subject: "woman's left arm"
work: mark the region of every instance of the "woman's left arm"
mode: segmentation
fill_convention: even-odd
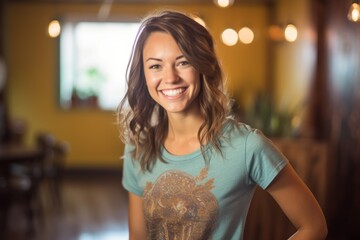
[[[292,223],[296,227],[297,231],[294,235],[289,238],[292,240],[300,239],[313,240],[318,240],[325,239],[327,235],[327,224],[321,208],[312,193],[296,173],[290,164],[287,164],[284,168],[266,189],[266,190],[276,201]]]

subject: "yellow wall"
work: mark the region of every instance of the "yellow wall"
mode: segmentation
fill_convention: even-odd
[[[65,111],[60,109],[57,105],[58,78],[57,73],[58,49],[57,40],[47,37],[46,32],[49,21],[55,17],[67,15],[81,15],[96,16],[99,6],[95,4],[82,4],[78,5],[62,4],[22,4],[8,3],[5,7],[5,52],[8,65],[8,95],[10,114],[12,118],[24,118],[28,124],[27,142],[32,142],[35,134],[40,131],[52,132],[59,139],[67,140],[71,147],[67,163],[67,167],[93,167],[116,168],[122,166],[119,158],[122,154],[123,146],[119,140],[113,112],[103,112],[96,110],[79,110]],[[263,88],[265,79],[265,40],[263,36],[265,32],[267,10],[263,6],[254,4],[234,7],[227,9],[217,9],[210,4],[205,6],[194,5],[183,7],[177,9],[199,13],[206,22],[216,41],[218,52],[225,70],[229,78],[230,90],[235,92],[242,87],[251,92]],[[252,27],[256,35],[254,43],[250,45],[244,45],[238,44],[233,47],[224,46],[220,41],[219,37],[222,30],[229,26],[238,30],[245,25]],[[158,7],[153,5],[140,6],[136,5],[114,5],[111,12],[111,17],[124,15],[141,17],[148,11]]]
[[[298,29],[298,39],[293,43],[282,42],[274,45],[274,50],[275,54],[274,59],[274,73],[276,104],[278,108],[292,110],[306,106],[306,101],[308,97],[309,90],[314,77],[315,64],[316,58],[316,33],[313,28],[311,21],[310,2],[309,0],[294,1],[282,0],[277,0],[278,2],[275,12],[276,18],[273,22],[278,23],[288,23],[290,22],[296,25]]]

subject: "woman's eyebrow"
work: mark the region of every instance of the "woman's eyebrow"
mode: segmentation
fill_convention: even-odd
[[[147,58],[145,62],[152,60],[157,61],[163,61],[161,59],[157,58],[149,57],[148,60]]]
[[[150,58],[147,58],[145,62],[147,62],[151,60],[158,61],[162,62],[161,61],[163,60],[158,58],[152,57],[148,57]],[[183,56],[185,55],[181,55],[177,57],[176,56],[175,60],[178,60],[185,57]]]

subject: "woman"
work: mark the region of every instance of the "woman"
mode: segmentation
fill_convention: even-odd
[[[206,29],[191,18],[182,13],[174,11],[162,11],[144,19],[133,48],[133,52],[128,68],[128,90],[118,109],[118,113],[122,140],[126,143],[124,159],[123,185],[129,192],[129,225],[130,239],[242,239],[247,212],[257,184],[270,193],[297,229],[291,239],[324,239],[327,233],[326,223],[320,207],[312,194],[296,174],[286,159],[261,132],[235,120],[231,115],[229,99],[224,90],[224,77],[214,50],[213,39]]]

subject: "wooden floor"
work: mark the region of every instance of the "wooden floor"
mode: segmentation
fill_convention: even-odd
[[[7,235],[9,240],[26,240],[30,239],[39,240],[116,240],[128,239],[127,220],[127,207],[128,205],[127,194],[121,185],[121,176],[113,174],[108,175],[81,175],[80,177],[68,176],[63,179],[62,192],[62,197],[63,201],[61,210],[55,210],[44,190],[41,198],[44,212],[43,210],[42,218],[38,217],[35,223],[35,236],[31,239],[26,231],[27,226],[21,206],[11,208],[8,224],[9,231]]]
[[[61,209],[54,209],[52,204],[48,197],[44,188],[41,195],[41,200],[43,208],[43,214],[40,215],[35,222],[35,234],[32,238],[27,231],[27,223],[24,216],[23,208],[20,206],[15,206],[10,209],[10,216],[8,220],[8,228],[7,237],[1,240],[128,240],[127,210],[128,204],[127,192],[123,188],[121,184],[121,174],[85,174],[76,175],[72,174],[63,178],[62,189],[62,197],[63,201]],[[341,238],[328,235],[328,240],[351,239],[355,238]]]

